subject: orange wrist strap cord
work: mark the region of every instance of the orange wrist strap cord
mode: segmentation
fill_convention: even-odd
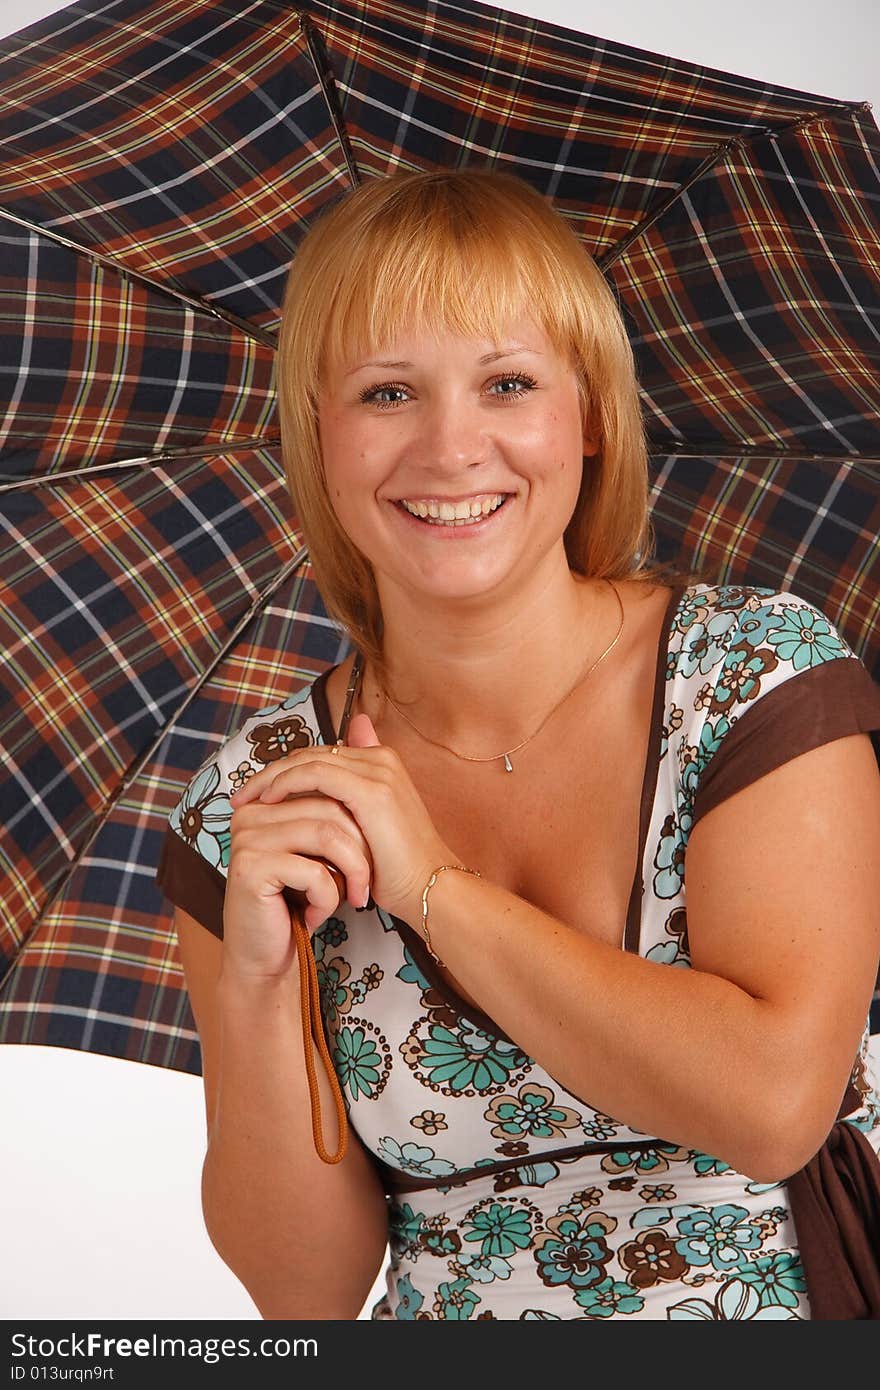
[[[338,1079],[328,1051],[324,1033],[316,966],[309,933],[304,921],[304,912],[307,901],[304,895],[288,888],[283,895],[289,905],[298,961],[301,995],[303,1047],[310,1098],[314,1145],[319,1156],[325,1163],[334,1164],[342,1160],[346,1152],[348,1132],[346,1111]],[[316,1045],[323,1060],[336,1111],[339,1140],[337,1153],[331,1155],[323,1143],[320,1095],[314,1055]],[[344,895],[345,885],[335,867],[322,859],[340,889],[340,899]]]

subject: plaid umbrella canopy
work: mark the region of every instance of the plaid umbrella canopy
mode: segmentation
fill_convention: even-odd
[[[659,557],[702,569],[712,581],[790,588],[823,609],[875,677],[880,673],[878,370],[880,235],[876,218],[880,135],[866,102],[842,102],[700,68],[481,5],[324,1],[294,8],[277,0],[93,0],[72,6],[0,44],[0,284],[4,341],[0,473],[2,636],[1,1041],[64,1045],[198,1073],[201,1061],[166,902],[154,880],[168,815],[198,766],[250,715],[287,697],[349,651],[347,636],[326,616],[283,479],[273,389],[273,353],[286,265],[320,210],[359,181],[404,169],[490,164],[530,180],[572,223],[616,290],[636,354],[650,444],[653,518]]]

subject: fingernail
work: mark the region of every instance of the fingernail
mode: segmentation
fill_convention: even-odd
[[[366,908],[369,902],[370,898],[370,892],[369,885],[365,891],[364,898],[362,904],[361,903],[362,908]]]

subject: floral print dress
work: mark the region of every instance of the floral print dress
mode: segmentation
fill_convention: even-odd
[[[757,1183],[714,1156],[641,1132],[569,1092],[485,1015],[456,996],[440,978],[419,934],[372,903],[359,911],[345,904],[313,937],[326,1037],[353,1133],[377,1165],[387,1196],[390,1253],[385,1292],[369,1311],[373,1319],[610,1319],[780,1320],[811,1317],[785,1182]],[[880,689],[821,611],[792,593],[762,587],[678,583],[670,594],[657,652],[652,724],[642,790],[640,853],[624,935],[624,949],[677,969],[690,969],[685,878],[688,837],[699,818],[720,801],[792,757],[837,737],[880,729]],[[193,777],[169,819],[158,879],[169,897],[220,936],[230,840],[228,796],[257,771],[297,747],[335,741],[325,694],[326,673],[287,700],[251,716]],[[869,1059],[867,1021],[852,1080],[862,1104],[847,1117],[880,1153],[880,1099]]]

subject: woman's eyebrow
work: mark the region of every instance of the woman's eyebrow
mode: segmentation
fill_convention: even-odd
[[[512,345],[484,355],[478,359],[481,366],[508,356],[516,355],[520,353],[528,353],[532,355],[544,355],[538,350],[524,346]],[[414,367],[411,361],[371,360],[351,368],[345,375],[353,374],[368,367],[375,367],[399,369],[408,369]]]

